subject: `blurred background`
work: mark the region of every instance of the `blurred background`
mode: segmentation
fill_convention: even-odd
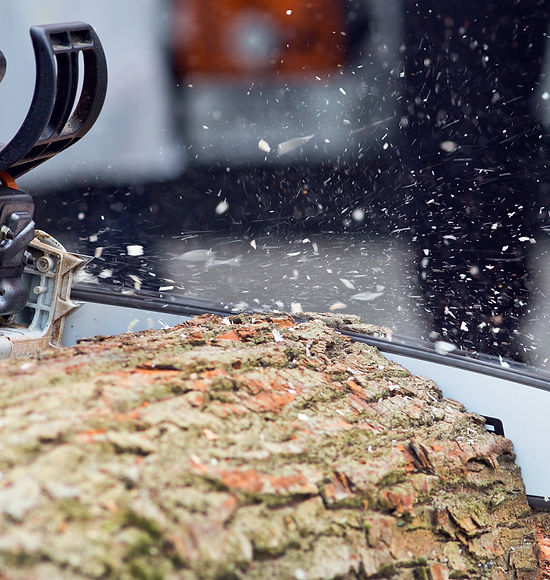
[[[0,107],[2,118],[0,138],[6,143],[14,135],[24,119],[30,105],[35,79],[34,56],[28,30],[32,25],[58,22],[83,21],[90,23],[97,31],[107,54],[110,75],[107,101],[99,120],[86,140],[21,179],[21,186],[34,191],[47,181],[44,191],[53,184],[80,183],[84,180],[112,183],[171,177],[181,172],[178,150],[172,128],[168,89],[168,66],[165,56],[171,18],[168,3],[154,0],[124,0],[117,2],[74,0],[54,0],[46,3],[32,0],[5,3],[0,25],[1,48],[7,60],[7,70],[0,93]]]
[[[20,179],[19,186],[35,195],[37,224],[72,249],[94,257],[84,280],[118,291],[195,298],[234,308],[329,311],[359,314],[368,322],[390,326],[399,334],[546,366],[550,354],[547,295],[550,290],[548,248],[549,213],[546,133],[550,120],[550,89],[547,73],[548,10],[542,1],[473,2],[386,0],[99,0],[20,0],[5,5],[0,23],[0,46],[9,64],[0,91],[0,139],[7,143],[23,121],[32,97],[35,64],[28,32],[30,25],[81,19],[93,25],[103,43],[109,67],[109,89],[102,116],[84,140]]]

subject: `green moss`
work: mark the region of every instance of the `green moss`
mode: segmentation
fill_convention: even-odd
[[[57,503],[59,510],[67,521],[85,521],[90,519],[90,512],[88,507],[79,500],[75,498],[68,498],[66,499],[58,500]]]
[[[380,480],[377,484],[380,488],[389,487],[406,481],[407,476],[404,469],[394,469],[385,474]]]
[[[165,538],[163,532],[153,520],[128,509],[124,511],[117,524],[126,529],[124,533],[129,540],[123,559],[123,569],[127,570],[129,574],[128,578],[142,580],[162,580],[175,569],[183,569],[187,565],[174,549],[172,543]],[[117,578],[127,576],[117,574]]]
[[[162,532],[156,523],[151,519],[141,515],[130,509],[124,511],[120,517],[121,519],[121,527],[135,527],[147,533],[153,540],[159,540],[162,535]]]
[[[390,578],[398,572],[398,569],[394,563],[390,562],[382,565],[376,572],[375,578],[383,578],[385,579]]]
[[[19,550],[19,551],[0,554],[0,572],[7,567],[18,569],[28,568],[40,562],[44,557],[38,553],[29,553],[24,550]]]
[[[421,565],[413,569],[413,576],[415,580],[430,580],[429,572],[427,566],[423,565]]]
[[[159,538],[154,538],[146,532],[141,530],[137,531],[133,542],[129,546],[127,550],[125,559],[134,561],[140,558],[147,558],[154,557],[159,555]]]
[[[138,580],[164,580],[165,576],[163,573],[158,570],[152,565],[146,562],[135,560],[130,562],[128,568],[130,574],[133,579]]]
[[[60,375],[53,375],[49,377],[48,376],[48,381],[47,381],[49,385],[53,386],[61,384],[67,380],[67,375],[63,374],[58,374]]]
[[[384,377],[387,378],[401,378],[410,377],[411,375],[409,371],[408,370],[396,367],[397,368],[392,368],[387,371],[384,368],[385,372]]]
[[[218,573],[214,575],[214,580],[241,580],[243,576],[239,573],[235,571],[231,570],[226,570]]]

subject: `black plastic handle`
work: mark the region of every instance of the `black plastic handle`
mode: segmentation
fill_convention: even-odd
[[[0,83],[4,77],[6,70],[6,60],[2,52],[0,50]]]
[[[0,150],[0,172],[5,171],[15,179],[65,149],[85,135],[92,126],[99,115],[105,99],[107,86],[107,68],[105,56],[98,36],[90,25],[81,22],[32,26],[30,31],[36,62],[36,82],[31,106],[22,126],[10,142]],[[83,77],[80,97],[75,107],[79,82],[79,52],[83,55]],[[2,54],[0,58],[0,81],[5,70],[5,61]]]

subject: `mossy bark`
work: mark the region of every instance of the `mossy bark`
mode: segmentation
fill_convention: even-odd
[[[351,342],[319,319],[297,324],[286,316],[255,315],[224,319],[207,315],[167,330],[95,338],[70,348],[46,352],[39,359],[6,361],[0,364],[0,578],[26,579],[113,578],[122,579],[267,578],[296,579],[361,578],[429,579],[460,578],[537,578],[537,524],[528,506],[510,441],[485,431],[483,419],[444,397],[432,382],[411,375],[369,346]]]

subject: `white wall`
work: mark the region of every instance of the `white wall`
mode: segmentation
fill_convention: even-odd
[[[45,180],[54,183],[87,179],[94,180],[100,175],[108,181],[136,180],[170,176],[179,170],[177,149],[171,137],[171,123],[166,93],[165,65],[162,60],[162,46],[170,19],[167,0],[4,0],[0,21],[0,48],[4,53],[8,62],[6,77],[0,86],[0,143],[7,143],[17,131],[27,112],[34,90],[35,66],[29,31],[30,25],[79,20],[87,22],[95,28],[103,44],[109,68],[109,86],[106,100],[100,119],[83,140],[20,179],[18,184],[29,190],[40,185]]]

